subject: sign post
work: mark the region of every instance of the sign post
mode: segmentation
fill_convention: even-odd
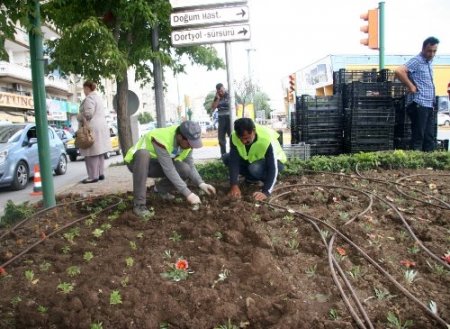
[[[230,97],[230,122],[231,130],[233,130],[236,114],[231,53],[231,42],[237,41],[248,40],[251,38],[250,27],[248,23],[249,17],[249,10],[246,4],[247,0],[170,0],[172,7],[175,11],[171,15],[171,25],[174,29],[171,34],[172,42],[172,46],[177,47],[199,44],[225,43],[225,57],[227,71],[228,89]]]

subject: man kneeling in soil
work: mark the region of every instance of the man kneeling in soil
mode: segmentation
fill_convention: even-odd
[[[256,183],[261,180],[264,184],[261,192],[255,192],[253,196],[255,200],[261,201],[267,198],[271,193],[275,185],[278,173],[284,169],[283,163],[286,161],[286,156],[278,140],[278,133],[271,129],[260,125],[255,125],[251,119],[247,118],[240,118],[234,122],[234,131],[231,136],[230,149],[230,153],[225,155],[223,158],[224,163],[229,167],[230,183],[231,186],[229,196],[237,198],[241,197],[241,192],[238,183],[239,174],[243,175],[248,183]]]
[[[130,170],[133,174],[133,188],[134,204],[133,211],[137,216],[146,217],[150,215],[150,211],[146,208],[146,185],[147,177],[163,178],[155,184],[154,190],[160,197],[166,200],[171,200],[176,197],[169,192],[174,188],[184,196],[190,204],[195,205],[202,203],[200,198],[189,189],[185,181],[187,179],[204,191],[209,195],[217,193],[215,188],[208,184],[204,183],[195,166],[192,155],[192,148],[198,148],[202,147],[201,135],[201,126],[196,122],[190,121],[186,121],[177,126],[173,126],[155,129],[142,136],[136,144],[127,153],[124,160]]]

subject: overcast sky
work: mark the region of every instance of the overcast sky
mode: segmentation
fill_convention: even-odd
[[[378,1],[364,0],[249,0],[251,35],[251,42],[234,42],[231,48],[234,79],[239,80],[248,75],[248,58],[246,49],[256,49],[250,52],[250,61],[254,79],[271,98],[273,107],[281,107],[283,95],[281,80],[288,75],[330,54],[377,54],[377,51],[371,50],[359,43],[364,34],[359,30],[364,23],[359,16],[367,10],[378,7]],[[436,36],[440,41],[438,54],[450,54],[450,0],[385,0],[385,8],[386,54],[416,54],[420,51],[423,40],[429,36]],[[195,100],[193,106],[197,106],[209,91],[213,91],[216,83],[221,82],[227,85],[225,70],[207,72],[205,68],[188,66],[186,74],[178,75],[178,89],[176,80],[169,74],[165,77],[168,84],[168,95],[171,102],[178,103],[178,93],[182,103],[185,93]],[[224,44],[215,44],[221,57],[225,58]]]

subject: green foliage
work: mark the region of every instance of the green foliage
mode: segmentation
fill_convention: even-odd
[[[31,270],[26,270],[25,273],[24,273],[27,280],[27,281],[32,282],[34,279],[34,272]]]
[[[175,268],[175,266],[171,266],[169,270],[165,272],[161,273],[161,275],[163,278],[171,280],[176,282],[180,281],[185,280],[188,278],[189,274],[188,270],[180,269]]]
[[[117,290],[113,290],[110,295],[110,305],[114,305],[121,304],[122,302],[121,296],[119,291]]]
[[[253,99],[254,107],[256,111],[264,111],[265,113],[265,117],[268,118],[270,117],[271,108],[270,107],[270,103],[269,105],[270,98],[266,93],[261,91],[257,91],[254,95]]]
[[[205,181],[220,181],[228,179],[228,168],[224,165],[222,161],[212,161],[204,164],[200,164],[196,165],[196,167],[199,173]]]
[[[87,251],[83,254],[83,258],[86,262],[90,262],[93,258],[94,256],[93,252],[89,251]]]
[[[81,272],[80,267],[78,266],[70,266],[70,267],[66,269],[67,274],[71,277],[74,277],[80,274]]]
[[[34,209],[29,205],[29,201],[21,204],[14,204],[12,200],[8,200],[5,207],[4,211],[4,215],[0,219],[0,227],[9,226],[33,215]],[[0,11],[1,13],[1,8]]]
[[[398,317],[392,312],[388,312],[387,319],[389,328],[398,329],[405,329],[412,326],[413,325],[413,321],[411,320],[406,320],[403,324],[402,322],[399,317]]]
[[[224,324],[219,325],[213,328],[216,329],[239,329],[239,327],[238,326],[233,324],[231,321],[231,319],[227,319],[229,320]]]
[[[46,314],[48,310],[48,308],[42,305],[39,305],[37,308],[38,312],[42,314]]]
[[[102,322],[95,322],[97,323],[93,323],[90,325],[90,329],[103,329]]]
[[[132,267],[134,264],[134,258],[132,257],[127,257],[125,260],[127,268],[128,267]]]
[[[207,115],[211,115],[213,111],[211,107],[212,104],[214,100],[216,93],[215,91],[210,91],[205,98],[204,103],[203,101],[203,106],[206,111],[209,114]]]
[[[140,112],[138,116],[138,120],[140,124],[145,124],[154,121],[154,119],[151,114],[150,112]]]
[[[57,289],[61,292],[65,294],[67,294],[73,291],[74,287],[75,286],[71,283],[65,282],[61,282],[63,283],[58,284]]]

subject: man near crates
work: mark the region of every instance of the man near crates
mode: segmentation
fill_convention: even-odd
[[[404,65],[397,68],[395,72],[397,78],[405,84],[408,90],[406,101],[406,109],[411,121],[411,130],[412,132],[411,145],[412,150],[431,151],[435,150],[435,138],[436,124],[434,118],[435,89],[433,80],[432,61],[437,51],[439,40],[434,37],[429,37],[423,43],[422,50],[419,55],[412,58]]]
[[[204,182],[195,167],[192,155],[192,149],[202,147],[201,134],[201,126],[196,122],[190,121],[186,121],[178,125],[162,128],[155,129],[142,136],[136,144],[127,153],[124,159],[133,175],[133,189],[134,203],[133,212],[140,217],[146,217],[150,216],[150,212],[146,206],[146,185],[147,177],[162,178],[154,187],[154,192],[163,199],[168,200],[176,199],[174,195],[169,192],[174,188],[183,195],[190,204],[195,205],[202,203],[200,198],[188,188],[185,180],[189,179],[191,182],[209,195],[217,193],[214,187]]]
[[[286,160],[286,156],[278,140],[278,133],[271,129],[260,125],[255,125],[252,119],[246,118],[240,118],[234,122],[234,131],[231,135],[230,148],[230,153],[225,155],[223,158],[224,163],[229,167],[230,185],[229,196],[236,198],[241,197],[241,191],[238,184],[239,174],[243,175],[247,183],[254,183],[263,182],[262,190],[254,193],[253,196],[256,201],[261,201],[267,198],[271,193],[276,183],[278,173],[282,171]]]

